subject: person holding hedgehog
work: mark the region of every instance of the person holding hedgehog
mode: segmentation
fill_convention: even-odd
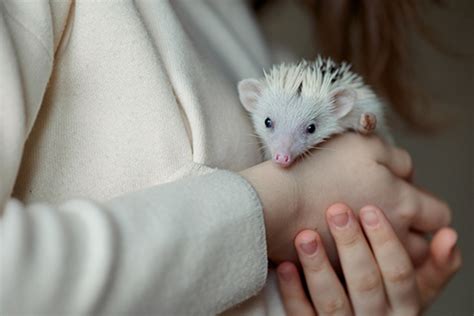
[[[410,183],[413,167],[408,153],[377,138],[347,132],[326,142],[321,150],[283,170],[263,158],[249,118],[240,104],[236,86],[241,79],[261,76],[261,70],[269,68],[273,62],[261,36],[250,4],[245,1],[198,0],[150,1],[27,1],[5,0],[0,3],[0,223],[0,310],[2,314],[69,315],[175,315],[198,314],[306,315],[331,313],[365,315],[417,314],[429,305],[460,266],[461,259],[447,204]],[[386,51],[392,57],[360,73],[410,122],[415,122],[409,111],[411,92],[399,84],[404,45],[391,36],[384,42],[371,41],[388,28],[365,28],[366,45],[361,48],[368,58]],[[349,1],[319,1],[319,8],[347,23]],[[375,7],[367,1],[365,9],[381,10],[403,20],[414,2],[403,0],[403,10],[388,2]],[[348,38],[342,36],[334,51],[323,52],[337,59],[346,58]],[[300,262],[310,296],[305,295],[295,262]],[[365,26],[373,25],[372,16],[363,14]],[[336,274],[340,269],[345,276],[344,286]],[[279,267],[268,270],[268,261]],[[429,242],[425,236],[435,234]]]

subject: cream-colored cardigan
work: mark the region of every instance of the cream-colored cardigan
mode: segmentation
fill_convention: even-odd
[[[241,78],[259,75],[270,62],[253,17],[243,1],[201,0],[103,0],[1,0],[0,5],[0,204],[3,213],[0,229],[0,313],[23,315],[108,314],[152,315],[212,314],[223,311],[261,291],[267,277],[266,245],[261,205],[255,192],[246,181],[233,172],[261,162],[261,156],[247,116],[239,103],[235,85]],[[240,311],[259,313],[269,309],[260,297],[241,306]]]

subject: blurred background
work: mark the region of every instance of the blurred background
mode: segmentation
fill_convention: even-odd
[[[426,5],[422,15],[423,19],[430,28],[436,40],[453,53],[452,54],[440,52],[426,41],[415,35],[411,39],[414,51],[413,60],[416,75],[421,85],[432,100],[432,104],[427,115],[442,119],[446,124],[434,134],[421,134],[410,130],[398,122],[393,123],[393,131],[400,146],[406,148],[412,155],[415,166],[415,182],[449,202],[454,214],[453,225],[459,233],[459,245],[462,251],[464,261],[462,269],[450,283],[442,295],[430,309],[426,315],[474,315],[474,138],[474,0],[452,0],[442,2],[440,6]],[[304,58],[311,59],[317,54],[319,50],[312,31],[315,27],[306,8],[294,0],[277,0],[260,13],[259,17],[264,29],[264,33],[278,60],[285,61]]]

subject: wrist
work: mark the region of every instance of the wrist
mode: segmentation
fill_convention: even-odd
[[[253,167],[240,172],[240,173],[253,187],[256,191],[262,204],[265,225],[268,256],[271,259],[275,258],[275,253],[280,251],[282,246],[288,238],[289,228],[290,224],[296,222],[295,215],[297,207],[297,186],[295,180],[287,169],[279,168],[268,161]]]

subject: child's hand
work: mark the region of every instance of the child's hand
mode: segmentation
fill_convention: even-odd
[[[242,172],[255,188],[263,204],[267,237],[268,255],[271,260],[276,262],[295,259],[296,255],[293,246],[293,240],[297,233],[304,229],[317,229],[325,241],[328,255],[332,261],[336,258],[336,251],[325,220],[325,210],[335,202],[343,201],[356,211],[365,205],[371,204],[383,209],[402,242],[407,246],[407,251],[416,262],[423,260],[428,250],[428,244],[421,234],[432,232],[450,224],[450,211],[447,205],[431,195],[419,189],[408,181],[412,173],[412,165],[410,156],[406,151],[386,144],[376,137],[366,137],[350,133],[346,133],[329,141],[307,158],[297,161],[288,169],[278,168],[268,161]]]
[[[328,315],[419,315],[440,292],[447,282],[461,266],[461,256],[456,244],[456,234],[452,229],[444,228],[437,232],[431,242],[429,258],[419,267],[415,269],[406,251],[384,215],[379,209],[369,206],[362,208],[359,214],[361,218],[360,226],[355,214],[345,205],[338,204],[330,207],[327,212],[327,218],[332,236],[335,240],[345,279],[346,286],[342,285],[329,261],[319,234],[310,230],[300,232],[294,241],[303,270],[310,297],[305,294],[299,274],[294,264],[289,262],[282,263],[278,268],[279,284],[284,305],[288,315]]]

